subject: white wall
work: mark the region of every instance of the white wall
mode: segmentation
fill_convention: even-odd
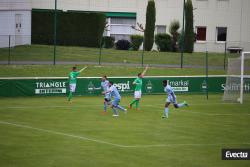
[[[0,0],[0,47],[8,47],[9,45],[9,35],[11,36],[10,38],[10,42],[11,46],[30,44],[31,44],[31,4],[30,0]],[[17,14],[21,15],[21,27],[20,32],[16,32],[16,16]]]
[[[227,28],[227,41],[229,41],[229,45],[241,46],[246,50],[250,50],[250,0],[192,0],[194,8],[198,8],[194,12],[194,27],[199,26],[207,26],[207,41],[204,43],[195,43],[195,51],[203,51],[207,50],[213,52],[224,52],[224,44],[216,42],[216,27],[222,26]],[[114,12],[135,12],[137,15],[137,22],[145,24],[145,20],[147,1],[149,0],[58,0],[58,9],[67,10],[97,11]],[[167,32],[169,27],[170,23],[173,19],[178,19],[182,24],[182,18],[183,0],[155,0],[156,6],[156,25],[167,25]],[[54,7],[54,1],[50,0],[32,0],[32,8],[53,9]]]

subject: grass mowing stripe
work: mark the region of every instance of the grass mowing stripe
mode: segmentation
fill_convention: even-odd
[[[23,106],[7,107],[1,107],[0,111],[2,109],[18,109],[35,108],[39,108],[37,109],[42,108],[79,108],[89,106],[89,107],[94,106],[100,106],[100,107],[103,105],[76,105],[72,106]],[[173,109],[176,110],[186,112],[194,114],[198,114],[210,116],[250,116],[250,114],[243,114],[245,113],[237,114],[229,114],[213,113],[214,114],[209,113],[199,112],[187,110],[179,109]],[[150,105],[143,105],[145,106],[149,106],[153,108],[161,110],[162,109],[164,108],[162,107]],[[200,105],[207,105],[205,104],[197,104]],[[198,105],[196,104],[191,104],[194,105]],[[222,103],[217,103],[220,104]],[[227,104],[229,103],[224,103]],[[217,104],[216,102],[215,104]]]
[[[86,137],[69,134],[55,131],[38,128],[32,127],[30,126],[13,123],[2,121],[0,121],[0,124],[15,126],[16,127],[30,129],[53,134],[65,136],[79,139],[84,140],[90,141],[102,144],[105,144],[122,148],[142,148],[161,147],[166,147],[185,146],[213,146],[232,145],[250,145],[250,143],[200,143],[202,144],[196,143],[179,143],[173,144],[175,143],[169,144],[164,144],[146,145],[126,145],[116,144],[100,140],[88,138]]]

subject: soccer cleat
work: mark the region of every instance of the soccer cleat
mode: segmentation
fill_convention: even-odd
[[[120,115],[115,114],[111,115],[114,117],[118,117]]]
[[[168,115],[163,115],[162,118],[168,118]]]
[[[185,106],[189,106],[187,102],[185,101],[183,102]]]
[[[127,114],[127,109],[124,109],[124,113]]]

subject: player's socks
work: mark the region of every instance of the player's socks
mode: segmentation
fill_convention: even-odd
[[[104,112],[106,112],[107,108],[107,102],[104,102]]]
[[[69,102],[72,98],[72,92],[69,92],[68,99]]]
[[[168,108],[165,108],[164,113],[165,118],[168,118],[168,114],[169,110]]]
[[[118,111],[114,108],[112,108],[114,114],[112,115],[117,115],[118,117]]]
[[[188,104],[184,101],[183,103],[177,104],[178,106],[178,108],[185,107],[183,106],[188,106]]]
[[[119,109],[121,109],[119,110],[125,111],[126,109],[119,105],[115,107]]]
[[[130,107],[131,106],[135,103],[136,103],[137,100],[135,99],[130,103]]]
[[[136,100],[136,109],[138,109],[139,105],[139,100]]]

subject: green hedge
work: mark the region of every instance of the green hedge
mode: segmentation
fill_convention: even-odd
[[[57,14],[57,45],[83,46],[94,47],[99,47],[100,42],[104,29],[106,16],[102,13],[89,13],[69,12],[65,12],[59,11]],[[37,44],[54,44],[53,38],[54,32],[54,12],[50,10],[42,11],[35,11],[35,9],[32,13],[32,43]]]
[[[49,44],[47,45],[53,44],[53,40],[54,20],[54,12],[51,10],[47,10],[49,11],[32,11],[32,43],[35,44]]]

